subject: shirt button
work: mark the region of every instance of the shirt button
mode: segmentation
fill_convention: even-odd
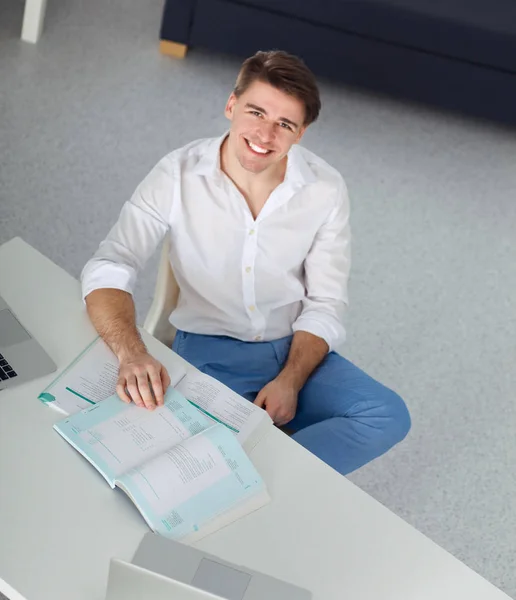
[[[259,335],[254,338],[255,341],[259,341],[262,340],[262,336]]]
[[[255,232],[255,231],[256,230],[252,229],[250,230],[249,231],[249,235],[253,235]]]
[[[247,266],[249,267],[246,267],[245,271],[246,273],[250,273],[252,269],[250,268],[252,267]]]
[[[254,311],[256,307],[253,305],[251,305],[247,308],[251,311]]]

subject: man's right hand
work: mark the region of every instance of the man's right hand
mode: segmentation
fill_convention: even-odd
[[[152,410],[158,406],[164,405],[164,396],[166,391],[170,384],[170,377],[165,367],[147,352],[142,352],[125,359],[121,359],[120,364],[119,377],[116,390],[119,397],[125,402],[129,403],[133,401],[139,406]]]
[[[151,409],[164,404],[164,395],[170,383],[170,378],[164,366],[149,354],[142,340],[135,322],[135,310],[134,301],[131,294],[123,290],[108,288],[101,288],[93,291],[85,297],[88,314],[98,333],[118,358],[120,363],[119,376],[116,391],[120,398],[127,403],[134,401],[137,405]]]

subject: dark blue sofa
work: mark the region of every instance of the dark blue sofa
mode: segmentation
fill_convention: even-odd
[[[301,56],[316,74],[399,96],[430,103],[471,114],[516,124],[516,0],[193,0],[165,0],[161,31],[162,49],[195,46],[246,57],[259,49],[281,48]]]

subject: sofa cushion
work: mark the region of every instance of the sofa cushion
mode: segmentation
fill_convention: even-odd
[[[509,71],[516,72],[516,0],[236,0],[236,2],[286,15],[349,32],[465,61]]]

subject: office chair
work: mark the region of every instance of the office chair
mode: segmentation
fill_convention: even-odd
[[[146,331],[166,345],[170,348],[175,337],[176,330],[171,324],[168,319],[173,309],[176,307],[179,294],[179,288],[172,269],[169,256],[170,250],[170,242],[168,234],[163,244],[162,249],[154,295],[154,299],[146,317],[143,326]]]

